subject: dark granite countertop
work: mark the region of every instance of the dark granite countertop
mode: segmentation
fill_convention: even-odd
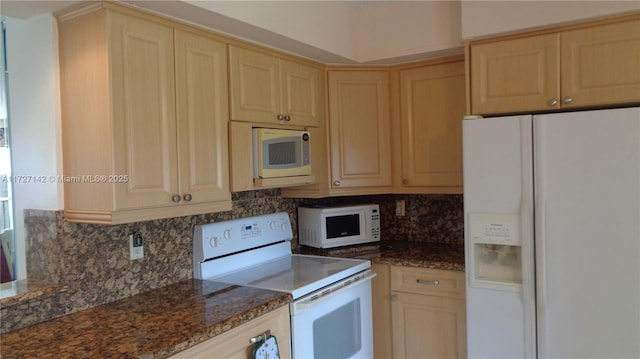
[[[305,246],[299,248],[299,253],[304,254],[368,259],[373,263],[377,263],[418,267],[459,271],[464,271],[465,262],[464,253],[464,246],[461,244],[453,244],[418,242],[391,240],[373,244],[366,244],[328,249],[317,249]]]
[[[1,335],[0,358],[59,358],[63,357],[86,358],[164,358],[224,332],[252,319],[289,303],[292,299],[291,294],[195,279],[182,282],[111,303],[82,311]]]
[[[59,292],[63,292],[67,290],[67,286],[63,284],[55,284],[29,279],[25,279],[2,284],[0,287],[4,295],[5,290],[10,296],[0,298],[0,306],[7,307],[19,304],[24,301],[51,293]]]

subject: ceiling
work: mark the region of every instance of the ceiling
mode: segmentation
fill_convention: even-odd
[[[30,1],[8,0],[0,0],[0,14],[3,16],[7,16],[19,19],[26,19],[46,13],[50,13],[58,11],[80,2],[79,0],[68,0],[64,1],[58,0],[49,0],[45,1],[39,0]]]

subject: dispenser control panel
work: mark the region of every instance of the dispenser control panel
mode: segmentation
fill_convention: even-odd
[[[519,214],[500,214],[478,213],[470,213],[468,218],[469,222],[469,233],[470,239],[474,242],[503,244],[516,244],[520,242]]]

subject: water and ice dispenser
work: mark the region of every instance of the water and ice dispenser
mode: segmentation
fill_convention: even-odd
[[[471,272],[469,277],[471,286],[504,290],[519,290],[522,284],[522,244],[520,232],[520,218],[518,214],[468,213],[468,240],[470,245],[466,248],[471,251],[470,261]]]

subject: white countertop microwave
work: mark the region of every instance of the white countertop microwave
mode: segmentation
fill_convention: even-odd
[[[272,178],[311,175],[310,141],[310,135],[308,131],[282,129],[260,128],[253,128],[253,150],[254,178]]]
[[[298,231],[300,244],[318,248],[329,248],[380,241],[380,212],[378,204],[367,204],[363,205],[298,207]]]

